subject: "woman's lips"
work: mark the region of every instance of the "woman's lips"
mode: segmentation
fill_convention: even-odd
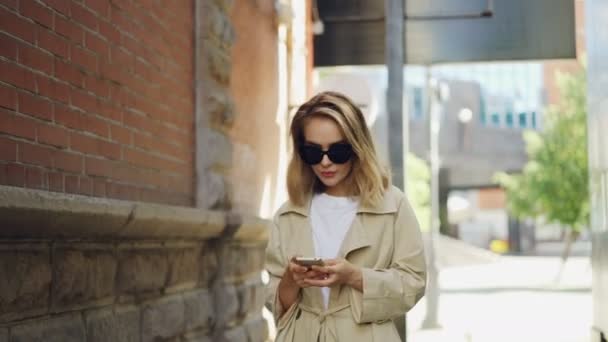
[[[321,175],[325,178],[329,178],[333,177],[336,173],[337,172],[321,172]]]

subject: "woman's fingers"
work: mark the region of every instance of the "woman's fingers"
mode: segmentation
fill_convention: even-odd
[[[313,279],[307,278],[309,279],[304,279],[304,283],[310,286],[323,287],[330,287],[337,283],[337,276],[335,275],[331,275],[324,279]]]

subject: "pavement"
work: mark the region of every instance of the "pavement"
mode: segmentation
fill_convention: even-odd
[[[439,323],[442,328],[425,330],[420,328],[426,312],[426,302],[424,298],[408,315],[408,341],[419,342],[431,341],[436,342],[499,342],[503,341],[532,342],[589,342],[592,317],[591,278],[591,265],[588,257],[571,257],[563,266],[559,257],[500,256],[495,262],[446,268],[441,270],[440,275]]]

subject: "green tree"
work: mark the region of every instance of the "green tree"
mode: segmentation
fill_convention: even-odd
[[[541,132],[531,131],[524,132],[527,154],[529,159],[521,174],[512,174],[500,173],[495,176],[496,181],[507,190],[507,206],[512,214],[520,218],[542,218],[548,222],[557,223],[569,228],[567,241],[562,257],[565,262],[569,254],[571,245],[578,237],[582,229],[588,226],[589,218],[589,208],[586,119],[586,73],[582,72],[577,74],[559,74],[557,78],[562,100],[559,104],[548,109],[544,115],[544,128]]]

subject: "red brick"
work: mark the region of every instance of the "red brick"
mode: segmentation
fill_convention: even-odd
[[[6,176],[6,184],[9,185],[24,187],[25,183],[25,169],[22,165],[14,164],[5,164]]]
[[[75,66],[65,62],[59,59],[55,59],[55,77],[59,79],[70,83],[78,87],[82,88],[83,84],[83,75]]]
[[[20,11],[22,16],[27,17],[47,27],[52,28],[53,26],[53,15],[51,10],[41,5],[33,0],[20,0]]]
[[[17,144],[14,140],[3,137],[0,137],[0,160],[5,161],[16,161],[17,159]]]
[[[134,69],[134,56],[127,52],[114,45],[110,50],[110,58],[112,65],[117,66],[121,69],[131,71]]]
[[[27,164],[31,164],[51,168],[53,165],[53,160],[52,156],[54,150],[50,148],[26,143],[18,143],[19,161]]]
[[[37,168],[29,167],[25,169],[26,186],[27,188],[44,189],[46,188],[46,181],[45,183],[46,177],[43,171]]]
[[[96,55],[92,52],[88,50],[82,48],[78,46],[72,46],[70,59],[74,64],[78,65],[91,72],[95,73],[98,71],[97,62],[98,60]]]
[[[122,122],[123,118],[123,111],[122,109],[117,107],[111,102],[106,101],[102,101],[100,105],[101,115],[106,118],[117,122]]]
[[[68,85],[61,83],[57,82],[49,77],[42,75],[36,75],[36,79],[37,91],[38,94],[66,104],[69,103],[70,95],[70,89]]]
[[[10,8],[14,10],[18,9],[17,8],[17,0],[0,0],[0,4],[1,4]]]
[[[143,149],[175,157],[175,153],[177,149],[175,146],[169,145],[162,140],[156,137],[139,133],[134,133],[134,145]]]
[[[92,51],[98,54],[98,56],[103,57],[108,55],[108,43],[104,40],[100,38],[96,35],[89,32],[85,32],[85,46]]]
[[[60,126],[45,124],[39,124],[37,130],[37,136],[38,142],[43,144],[50,145],[58,147],[69,147],[69,136],[64,129],[59,127]]]
[[[23,92],[19,92],[18,95],[19,112],[37,117],[42,119],[51,121],[53,117],[52,112],[52,106],[51,102],[38,96],[31,95],[28,93]]]
[[[68,41],[64,38],[58,35],[53,32],[43,28],[38,28],[38,46],[54,54],[67,59],[69,56],[69,45]]]
[[[11,86],[3,85],[5,84],[0,84],[0,107],[3,107],[14,110],[16,109],[17,101],[17,93],[15,89]]]
[[[100,119],[93,115],[86,115],[86,114],[82,116],[82,121],[83,125],[80,129],[93,133],[97,135],[105,138],[109,137],[109,130],[108,123]]]
[[[0,132],[3,132],[7,134],[24,138],[31,140],[35,140],[36,134],[35,130],[36,124],[35,120],[28,117],[19,116],[4,110],[0,110]]]
[[[131,145],[132,143],[132,132],[129,130],[121,126],[114,125],[110,125],[110,138],[111,140],[119,143],[125,145]]]
[[[93,182],[93,196],[100,197],[105,197],[106,195],[106,183],[104,180],[94,179]]]
[[[138,188],[132,186],[114,183],[107,183],[106,192],[107,190],[107,197],[125,200],[136,201],[140,199],[140,192]]]
[[[83,169],[83,157],[80,155],[66,151],[58,150],[53,153],[54,167],[57,169],[75,173],[82,173]]]
[[[19,48],[19,62],[22,64],[50,75],[54,74],[53,73],[53,56],[38,49],[30,47],[26,45],[21,45]]]
[[[159,157],[140,151],[130,148],[124,148],[124,159],[135,164],[139,166],[160,170],[165,170],[178,173],[185,174],[189,166],[184,164],[178,163],[174,161]]]
[[[84,26],[94,31],[98,31],[98,23],[97,25],[98,20],[94,14],[85,7],[72,0],[70,8],[71,13],[71,17]],[[102,2],[107,2],[105,1],[99,1]]]
[[[23,19],[19,17],[14,13],[6,10],[0,7],[0,31],[9,33],[33,44],[35,43],[35,31],[36,25]]]
[[[88,8],[92,10],[101,16],[105,18],[109,16],[110,5],[110,1],[90,0],[85,0],[85,4]]]
[[[47,182],[49,191],[62,192],[64,191],[63,176],[63,174],[56,172],[48,172],[47,175]]]
[[[122,83],[121,81],[124,77],[120,69],[115,66],[104,60],[100,60],[99,65],[100,73],[102,77],[115,82],[118,83]]]
[[[98,113],[98,108],[97,101],[96,97],[84,91],[76,89],[71,89],[71,101],[72,105],[85,111],[91,113]]]
[[[78,193],[79,189],[79,178],[78,176],[70,175],[65,175],[64,178],[65,188],[65,192],[67,193],[71,193],[73,194]]]
[[[84,125],[80,113],[69,108],[65,106],[59,105],[55,105],[54,110],[55,118],[55,122],[71,128],[79,129],[83,129]]]
[[[99,30],[102,36],[106,38],[106,40],[114,44],[115,45],[120,45],[121,43],[121,35],[120,31],[116,28],[115,28],[113,24],[106,21],[99,21]]]
[[[105,141],[98,138],[88,136],[75,132],[71,132],[71,149],[85,153],[90,154],[107,157],[108,158],[118,160],[121,154],[120,146],[117,144]]]
[[[113,175],[113,171],[115,163],[111,161],[107,160],[90,157],[85,157],[85,174],[92,176],[97,176],[111,178]]]
[[[17,57],[17,52],[19,43],[13,38],[3,33],[0,33],[0,56],[16,61]]]
[[[27,70],[16,64],[0,60],[0,80],[13,85],[17,87],[29,90],[33,92],[36,90],[35,83],[34,75],[31,71]]]
[[[92,75],[85,76],[85,81],[84,88],[95,94],[96,96],[101,97],[108,99],[110,90],[109,89],[109,85],[107,81],[96,76]]]
[[[62,14],[68,17],[70,16],[70,0],[45,0],[46,4]]]
[[[90,178],[84,177],[81,176],[79,180],[79,188],[78,193],[82,194],[83,195],[91,196],[93,193],[93,182]]]
[[[84,30],[79,26],[75,23],[69,20],[62,17],[61,15],[55,14],[55,32],[65,37],[76,44],[83,45],[84,41]]]

